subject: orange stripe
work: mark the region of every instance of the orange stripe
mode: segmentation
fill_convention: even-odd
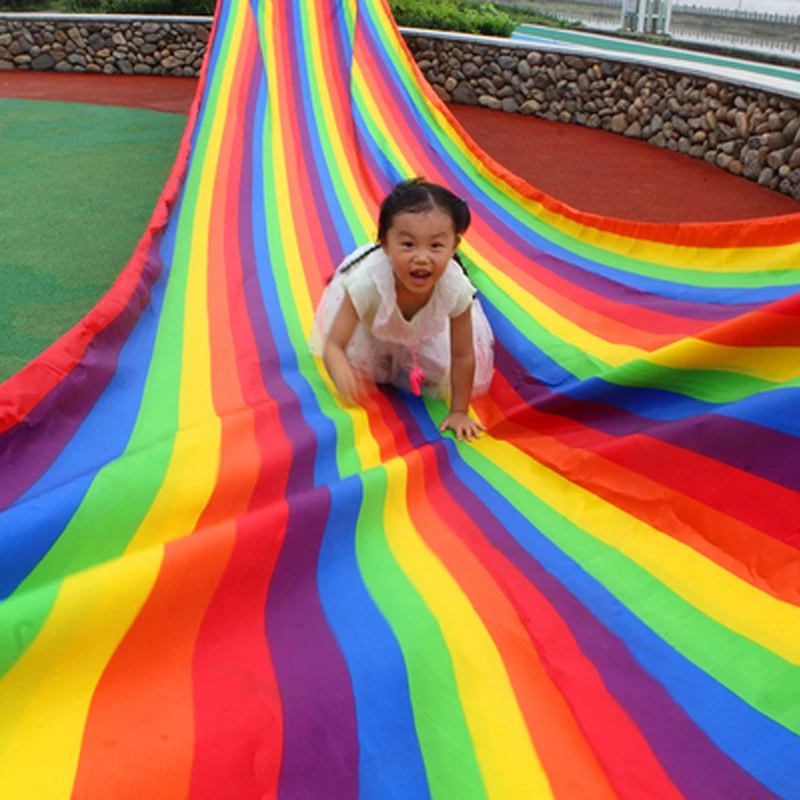
[[[159,786],[159,798],[181,800],[186,796],[192,762],[193,731],[191,668],[195,639],[200,622],[230,552],[233,538],[221,531],[214,535],[182,539],[167,546],[161,571],[148,601],[107,667],[93,697],[88,716],[73,796],[77,798],[113,798],[117,800],[141,800],[144,786]]]

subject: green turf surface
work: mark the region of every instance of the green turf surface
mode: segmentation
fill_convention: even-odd
[[[13,374],[81,319],[95,305],[127,263],[148,222],[175,158],[186,118],[179,114],[115,107],[41,101],[0,99],[0,288],[0,382]]]

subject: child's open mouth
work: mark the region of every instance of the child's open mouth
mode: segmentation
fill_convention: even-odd
[[[421,285],[427,282],[431,275],[431,271],[423,269],[418,269],[410,272],[410,276],[413,283],[417,285]]]

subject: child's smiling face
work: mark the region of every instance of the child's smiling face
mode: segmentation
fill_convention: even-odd
[[[402,296],[428,300],[436,284],[443,274],[459,243],[451,217],[441,210],[435,208],[424,212],[405,212],[396,215],[381,245],[392,263],[399,301]]]

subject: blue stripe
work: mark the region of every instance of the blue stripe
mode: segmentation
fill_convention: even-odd
[[[280,372],[267,365],[261,365],[265,384],[273,398],[282,395],[282,416],[291,413],[291,401],[296,401],[309,433],[303,443],[307,451],[298,452],[296,444],[293,459],[296,463],[305,458],[314,457],[314,486],[329,485],[340,478],[335,460],[336,426],[320,409],[319,404],[305,377],[299,372],[298,357],[290,339],[273,272],[273,253],[270,249],[266,225],[266,204],[263,181],[258,178],[266,174],[262,136],[253,136],[253,188],[251,217],[255,265],[259,280],[259,288],[266,319],[275,345],[280,366]],[[267,120],[267,83],[262,79],[257,100],[254,127],[258,129],[272,122]],[[292,398],[285,397],[287,390],[291,392]],[[310,354],[304,350],[304,356],[310,360]],[[285,269],[285,265],[277,264],[278,268]]]
[[[719,409],[721,415],[760,425],[800,438],[800,416],[797,411],[800,407],[800,389],[792,387],[787,387],[760,393]]]
[[[359,769],[359,795],[362,800],[425,800],[430,797],[426,775],[415,727],[403,654],[391,629],[376,606],[362,579],[356,554],[355,532],[360,512],[368,520],[381,511],[366,504],[360,479],[354,477],[332,485],[330,515],[321,547],[318,574],[319,589],[326,617],[338,641],[348,665],[355,699],[360,750]]]

